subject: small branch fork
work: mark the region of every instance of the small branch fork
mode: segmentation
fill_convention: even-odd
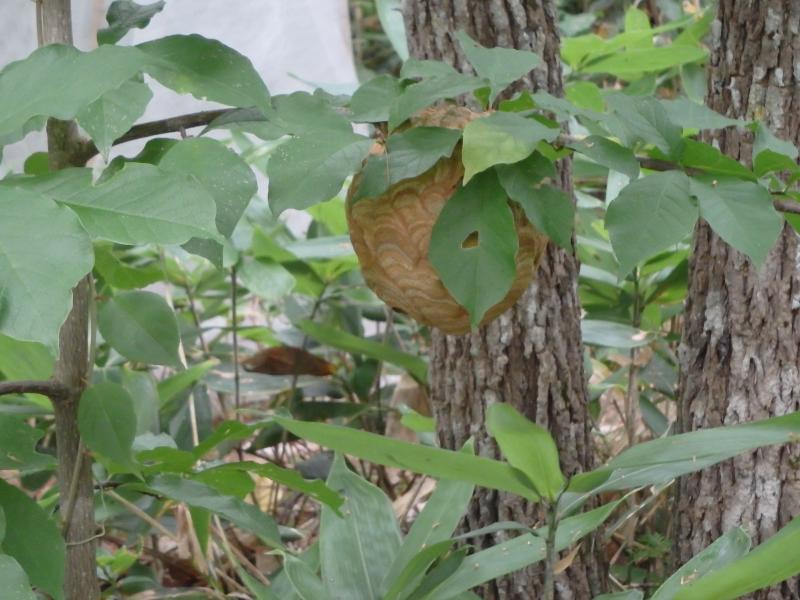
[[[114,145],[158,135],[169,133],[183,132],[190,128],[209,125],[213,121],[239,109],[219,109],[193,113],[142,123],[134,126],[126,133],[115,141]],[[657,171],[684,170],[690,175],[703,172],[697,169],[687,168],[683,169],[678,165],[668,161],[643,157],[636,157],[642,168]],[[794,201],[777,198],[773,200],[774,208],[780,212],[795,214],[800,214],[800,203]],[[97,154],[98,150],[92,140],[86,140],[83,145],[77,152],[80,162],[84,163]],[[562,135],[556,140],[555,145],[561,147],[567,146],[576,139],[566,135]],[[780,197],[784,194],[772,194]]]

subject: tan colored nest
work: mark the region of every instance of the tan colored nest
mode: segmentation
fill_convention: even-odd
[[[422,324],[438,328],[447,334],[460,335],[470,331],[469,314],[448,292],[428,259],[428,251],[433,227],[444,205],[456,191],[464,174],[459,144],[451,157],[442,159],[430,170],[415,178],[399,182],[388,189],[382,196],[353,203],[352,199],[360,183],[360,176],[356,175],[347,197],[347,215],[351,239],[367,284],[387,304],[403,311]],[[512,204],[519,240],[519,248],[516,256],[517,274],[511,288],[503,299],[486,312],[481,325],[495,319],[514,304],[531,282],[548,240],[531,225],[516,204]],[[462,107],[446,106],[427,109],[412,119],[411,126],[433,126],[462,129],[469,121],[481,115]],[[383,147],[376,145],[372,153],[383,153]]]

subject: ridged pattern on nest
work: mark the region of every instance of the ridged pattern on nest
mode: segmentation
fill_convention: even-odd
[[[449,334],[463,334],[470,330],[469,316],[466,310],[457,303],[444,286],[428,259],[428,253],[432,230],[442,208],[458,188],[464,173],[459,144],[451,157],[441,159],[434,167],[418,177],[398,182],[379,197],[366,199],[353,203],[352,199],[360,182],[360,175],[356,176],[348,192],[347,213],[351,239],[367,284],[386,303],[405,312],[422,324],[436,327]],[[511,288],[502,301],[491,308],[483,318],[482,323],[491,321],[513,305],[530,283],[546,245],[546,238],[535,230],[516,204],[512,204],[519,240],[519,249],[516,256],[517,274]],[[412,126],[433,126],[461,128],[478,115],[462,107],[447,106],[428,109],[412,119]],[[383,153],[383,147],[376,147],[372,152]]]

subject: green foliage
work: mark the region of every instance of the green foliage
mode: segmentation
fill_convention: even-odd
[[[98,44],[115,44],[133,28],[145,28],[153,17],[161,11],[165,5],[164,1],[156,1],[142,6],[131,0],[114,0],[109,7],[106,16],[108,27],[98,31],[97,38]]]
[[[102,382],[89,387],[82,395],[79,405],[78,424],[82,440],[94,452],[129,471],[138,472],[138,468],[133,459],[132,448],[136,431],[137,422],[133,398],[122,386],[109,382]]]
[[[479,175],[457,191],[445,205],[433,229],[430,245],[429,258],[449,292],[468,311],[472,326],[476,328],[488,309],[503,299],[511,286],[516,274],[515,258],[518,248],[518,242],[513,215],[508,205],[505,192],[493,170]]]

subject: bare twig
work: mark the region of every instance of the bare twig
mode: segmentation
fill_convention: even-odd
[[[112,490],[105,490],[105,494],[121,505],[130,512],[144,521],[163,535],[176,542],[181,542],[176,534],[172,532],[151,516],[140,508]]]
[[[19,380],[17,381],[4,381],[0,382],[0,395],[32,393],[40,394],[48,397],[55,401],[64,397],[69,394],[69,389],[62,384],[54,380]]]

